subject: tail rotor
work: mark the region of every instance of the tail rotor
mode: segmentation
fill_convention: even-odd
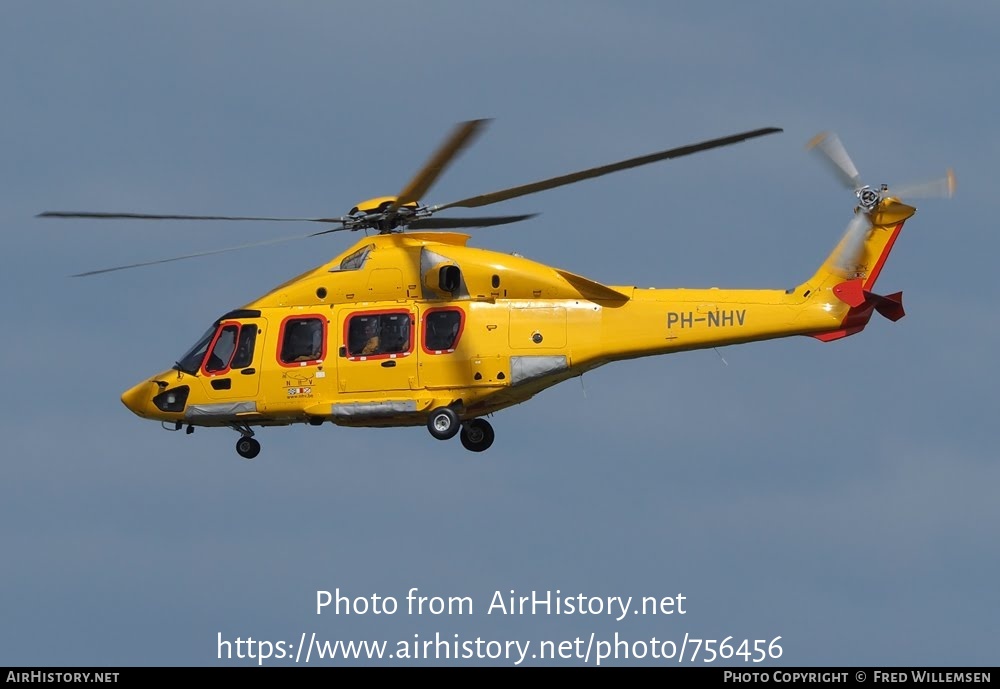
[[[884,206],[884,202],[890,198],[906,204],[906,199],[919,198],[949,198],[954,195],[956,184],[954,172],[949,168],[943,177],[927,182],[890,187],[884,184],[875,187],[865,184],[856,166],[838,136],[831,132],[825,132],[813,137],[806,147],[821,154],[821,158],[833,171],[842,183],[855,194],[857,201],[855,215],[848,224],[834,258],[834,267],[843,277],[850,278],[855,276],[864,253],[865,243],[875,222],[874,217]]]
[[[905,203],[908,198],[952,198],[956,188],[956,178],[953,170],[949,168],[943,177],[927,182],[890,187],[884,184],[876,188],[864,183],[858,170],[838,136],[831,132],[824,132],[812,138],[807,144],[807,148],[822,154],[824,162],[831,168],[843,184],[857,196],[860,207],[869,213],[885,198],[892,197]]]

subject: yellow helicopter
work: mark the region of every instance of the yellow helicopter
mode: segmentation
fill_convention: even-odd
[[[228,427],[238,432],[237,454],[251,460],[261,451],[253,428],[301,423],[367,427],[426,426],[433,438],[444,440],[458,436],[466,449],[481,453],[494,443],[494,431],[486,416],[527,400],[544,389],[613,361],[797,335],[831,341],[862,331],[875,311],[895,322],[904,315],[900,293],[879,295],[873,287],[905,221],[916,211],[899,199],[905,196],[950,196],[954,190],[954,175],[905,191],[865,185],[837,136],[827,133],[811,141],[858,199],[855,214],[839,244],[808,280],[792,289],[651,289],[605,284],[521,257],[468,246],[469,235],[449,230],[525,221],[530,215],[450,218],[433,217],[441,210],[483,206],[631,168],[733,144],[782,131],[773,127],[748,131],[431,207],[420,201],[454,157],[480,133],[488,120],[461,122],[399,194],[361,202],[343,217],[289,218],[49,211],[39,217],[268,221],[321,223],[328,228],[295,239],[342,231],[365,231],[367,235],[334,259],[221,316],[172,367],[130,388],[120,396],[125,406],[140,417],[157,420],[169,430],[193,432],[195,426]],[[258,243],[78,274],[84,276],[262,245]]]

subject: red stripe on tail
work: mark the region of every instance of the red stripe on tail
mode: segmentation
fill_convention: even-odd
[[[902,228],[904,223],[900,222],[895,227],[875,265],[869,275],[864,285],[865,290],[872,289],[882,269],[884,264],[887,259]]]

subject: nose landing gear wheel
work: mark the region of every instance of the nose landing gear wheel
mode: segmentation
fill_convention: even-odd
[[[252,437],[241,437],[236,444],[236,450],[239,455],[246,459],[253,459],[258,455],[261,449],[260,443]]]
[[[440,440],[446,440],[455,436],[460,431],[460,422],[457,413],[452,409],[448,407],[440,407],[431,412],[427,422],[428,429],[432,436]]]
[[[490,423],[483,419],[479,418],[472,420],[463,426],[461,431],[460,440],[463,446],[468,450],[474,452],[481,452],[486,450],[492,445],[495,436],[494,431]]]

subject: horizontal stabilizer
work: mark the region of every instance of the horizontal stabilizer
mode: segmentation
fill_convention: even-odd
[[[865,290],[861,279],[854,279],[836,284],[832,291],[837,298],[852,307],[842,323],[842,327],[836,330],[812,335],[816,339],[826,342],[844,338],[862,331],[867,324],[874,310],[893,322],[900,320],[905,314],[902,303],[902,292],[884,296]]]
[[[843,302],[854,308],[869,306],[873,308],[884,317],[895,322],[902,318],[905,314],[902,304],[902,291],[887,296],[879,295],[864,289],[863,282],[860,278],[838,283],[833,288],[834,295]]]
[[[905,314],[902,303],[902,292],[898,292],[890,295],[884,296],[866,292],[866,296],[869,302],[874,304],[876,310],[884,317],[895,322],[902,318]]]

